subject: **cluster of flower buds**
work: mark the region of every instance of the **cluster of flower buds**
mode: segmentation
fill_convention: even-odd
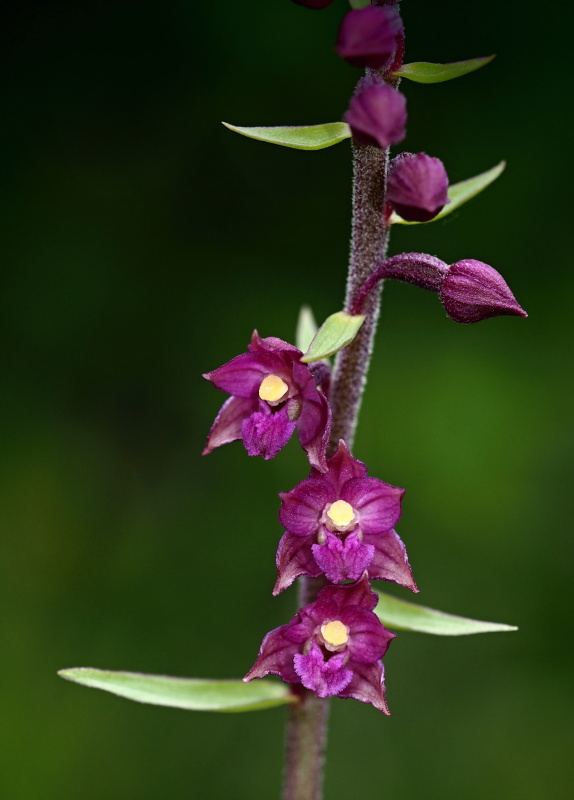
[[[342,439],[334,455],[326,457],[331,415],[324,387],[329,385],[324,371],[314,371],[300,361],[303,353],[279,338],[262,338],[254,331],[248,351],[203,377],[230,394],[213,424],[204,453],[241,438],[249,455],[262,455],[266,460],[275,456],[298,427],[299,438],[311,465],[311,474],[290,491],[282,494],[279,518],[285,532],[279,543],[276,561],[278,572],[274,595],[284,590],[299,576],[324,577],[325,585],[314,602],[302,609],[291,622],[272,631],[264,639],[257,661],[245,680],[273,673],[292,684],[301,684],[320,697],[335,696],[356,698],[388,713],[381,660],[394,635],[385,628],[373,612],[377,597],[370,587],[370,579],[388,579],[417,592],[403,543],[394,529],[400,515],[404,490],[367,475],[367,467],[352,456]]]

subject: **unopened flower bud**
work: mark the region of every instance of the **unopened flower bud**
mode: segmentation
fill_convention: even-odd
[[[325,8],[331,4],[334,0],[293,0],[294,3],[313,9],[318,10]]]
[[[403,30],[402,21],[396,9],[386,6],[380,7],[369,6],[349,12],[345,17],[340,26],[336,48],[336,52],[354,66],[361,67],[381,68],[385,66],[396,50],[397,44],[397,36],[401,34]]]
[[[487,264],[475,260],[470,259],[457,262],[449,267],[439,290],[439,295],[449,317],[455,321],[462,323],[474,323],[493,316],[504,315],[514,315],[526,317],[527,313],[520,307],[506,283],[499,273]]]
[[[449,201],[447,193],[448,187],[448,177],[443,164],[439,159],[422,153],[415,154],[405,153],[400,155],[391,163],[388,181],[388,198],[395,210],[404,220],[414,222],[427,222],[434,218]]]
[[[356,141],[362,144],[374,145],[384,149],[404,138],[407,115],[405,97],[400,93],[381,81],[374,82],[368,78],[362,84],[352,99],[348,110],[344,117],[345,121],[349,124],[353,136]]]

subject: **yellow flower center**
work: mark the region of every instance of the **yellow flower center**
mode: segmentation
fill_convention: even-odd
[[[330,506],[327,512],[327,516],[335,529],[342,531],[349,527],[354,520],[355,516],[353,508],[350,504],[343,500],[338,500]]]
[[[323,624],[321,627],[321,635],[328,649],[335,649],[340,648],[348,642],[348,635],[349,631],[346,625],[344,625],[340,620],[336,620]]]
[[[281,402],[285,397],[289,389],[288,385],[278,376],[271,374],[264,378],[259,387],[259,396],[261,400],[265,401],[271,405],[275,405]]]

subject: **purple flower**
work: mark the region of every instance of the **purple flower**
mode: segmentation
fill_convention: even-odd
[[[526,313],[517,302],[507,284],[498,272],[484,262],[468,259],[457,262],[449,267],[440,287],[439,296],[449,317],[455,321],[462,323],[474,323],[490,317],[501,315],[514,315],[526,317]]]
[[[358,579],[366,570],[369,577],[392,581],[418,592],[414,582],[403,542],[393,529],[400,516],[404,490],[367,476],[366,465],[352,457],[342,439],[335,455],[327,460],[327,470],[324,475],[313,468],[309,477],[298,484],[292,491],[280,494],[282,502],[279,517],[286,532],[280,542],[277,554],[278,577],[273,594],[280,593],[302,574],[314,577],[324,574],[333,583]]]
[[[334,0],[293,0],[294,3],[307,7],[311,9],[320,10],[330,5]]]
[[[257,660],[243,681],[263,677],[269,673],[278,674],[286,683],[300,683],[320,697],[338,696],[344,698],[353,698],[372,705],[389,715],[385,697],[384,672],[381,660],[395,635],[384,627],[372,610],[377,605],[377,595],[371,591],[366,574],[358,582],[339,587],[327,586],[320,592],[317,600],[304,608],[288,623],[268,633],[263,640]]]
[[[359,143],[373,145],[384,149],[404,138],[407,115],[405,97],[400,93],[381,81],[375,81],[370,76],[360,82],[357,92],[351,99],[349,109],[344,116],[345,121],[349,124],[354,139]]]
[[[382,68],[390,61],[397,47],[397,37],[401,35],[403,31],[402,21],[396,9],[386,6],[380,7],[368,6],[350,12],[345,16],[340,27],[336,48],[337,53],[355,67],[361,67]]]
[[[297,426],[300,444],[306,451],[311,465],[320,471],[326,471],[325,451],[329,437],[331,414],[327,398],[318,388],[309,368],[300,362],[302,354],[297,348],[275,337],[261,338],[255,330],[247,353],[241,354],[217,369],[203,376],[218,388],[232,395],[223,405],[213,424],[203,454],[207,454],[217,447],[241,438],[250,456],[261,455],[266,459],[273,458],[287,442]]]
[[[388,199],[398,214],[406,221],[427,222],[437,215],[449,201],[447,193],[448,185],[448,177],[443,164],[438,158],[431,157],[423,153],[414,154],[404,153],[391,161],[388,183]]]

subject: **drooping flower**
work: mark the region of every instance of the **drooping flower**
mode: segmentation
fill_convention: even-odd
[[[364,8],[351,11],[344,17],[339,30],[336,50],[339,55],[354,66],[361,67],[382,68],[390,61],[397,48],[397,38],[403,31],[402,21],[396,9],[389,6],[376,7],[371,5]]]
[[[371,590],[366,574],[357,582],[338,587],[328,586],[321,590],[316,601],[299,611],[290,622],[268,633],[263,640],[258,657],[253,667],[245,677],[244,682],[270,674],[278,674],[286,683],[300,683],[321,698],[332,696],[355,699],[372,705],[389,715],[389,710],[386,702],[382,658],[395,635],[386,629],[373,612],[378,596]]]
[[[404,139],[407,115],[406,110],[406,99],[402,94],[378,79],[369,76],[360,81],[344,118],[350,127],[354,139],[361,144],[373,145],[384,149]]]
[[[442,161],[422,153],[415,154],[403,153],[391,161],[388,180],[388,199],[398,214],[406,221],[426,222],[434,218],[449,201],[447,192],[448,188],[448,177]]]
[[[502,315],[528,316],[517,302],[508,286],[500,274],[487,264],[472,259],[462,260],[450,265],[431,255],[420,253],[405,253],[390,258],[378,266],[365,281],[350,306],[350,314],[360,314],[367,297],[377,283],[384,279],[394,279],[410,283],[424,289],[437,292],[449,317],[453,320],[462,323],[475,323],[490,317]]]
[[[457,262],[449,267],[439,290],[439,296],[449,317],[459,323],[474,323],[493,316],[506,315],[514,315],[526,317],[526,313],[517,302],[507,284],[498,272],[484,262],[468,259]]]
[[[302,354],[297,348],[275,337],[261,338],[255,330],[247,353],[240,354],[219,368],[202,376],[231,396],[222,407],[213,424],[203,454],[207,454],[217,447],[241,438],[249,455],[261,455],[266,459],[273,458],[288,441],[297,427],[300,444],[306,451],[311,465],[321,472],[326,470],[325,451],[329,437],[331,414],[327,398],[318,388],[309,367],[299,362]]]
[[[368,476],[366,466],[351,455],[345,443],[341,439],[337,452],[327,460],[327,471],[323,474],[312,468],[310,477],[300,482],[292,491],[280,494],[282,502],[279,517],[285,531],[279,545],[277,556],[278,577],[273,594],[278,594],[290,585],[300,574],[315,577],[324,574],[333,583],[358,579],[366,569],[369,578],[389,580],[416,591],[404,544],[393,529],[400,516],[403,490]]]

